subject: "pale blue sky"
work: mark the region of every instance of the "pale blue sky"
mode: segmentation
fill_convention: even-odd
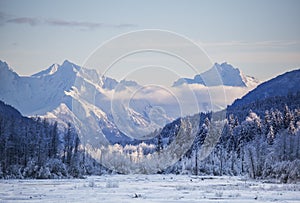
[[[10,0],[0,0],[0,59],[8,62],[20,75],[30,75],[55,63],[61,63],[66,59],[81,65],[91,52],[102,43],[117,35],[131,31],[145,29],[164,29],[184,35],[203,47],[214,62],[221,62],[226,61],[239,68],[247,74],[255,76],[262,80],[270,78],[280,73],[300,67],[300,1],[294,0],[263,0],[241,1],[236,0],[226,1],[219,0],[195,1],[139,1],[65,1],[53,0],[49,1],[31,0],[24,1]]]

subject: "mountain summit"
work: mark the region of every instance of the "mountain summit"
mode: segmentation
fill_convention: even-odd
[[[260,82],[253,77],[243,75],[243,73],[237,68],[235,68],[231,65],[225,62],[221,64],[215,63],[213,67],[207,71],[197,75],[195,75],[193,79],[189,78],[181,78],[174,82],[173,86],[179,86],[185,84],[200,84],[206,86],[221,86],[219,85],[238,87],[247,87],[251,86],[256,85]]]
[[[53,64],[48,68],[33,75],[24,77],[17,74],[4,62],[0,62],[0,99],[18,109],[23,115],[30,116],[38,115],[44,117],[53,119],[61,123],[73,122],[74,126],[83,134],[88,135],[92,138],[106,139],[113,143],[119,143],[130,140],[134,137],[148,134],[156,129],[162,128],[165,124],[179,117],[190,115],[200,112],[204,112],[223,109],[235,99],[248,92],[250,88],[247,86],[251,78],[254,82],[253,78],[243,76],[239,70],[226,63],[220,64],[215,64],[213,68],[208,71],[194,77],[194,79],[184,79],[181,84],[188,82],[188,84],[207,84],[194,87],[189,87],[179,84],[181,80],[174,83],[178,85],[176,88],[170,87],[167,91],[158,87],[149,87],[145,88],[134,81],[129,81],[125,80],[119,81],[100,74],[96,70],[84,68],[66,60],[61,65],[57,64]],[[224,85],[209,90],[207,86],[222,85],[217,83],[216,76],[222,78]],[[208,94],[213,90],[217,94]],[[86,129],[81,126],[88,126]],[[226,91],[226,100],[224,94]]]

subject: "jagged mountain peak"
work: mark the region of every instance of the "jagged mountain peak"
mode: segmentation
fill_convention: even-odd
[[[173,99],[169,94],[154,88],[142,89],[140,85],[134,81],[129,81],[125,80],[119,81],[100,74],[95,70],[81,67],[67,60],[60,64],[54,64],[45,70],[28,77],[6,77],[0,71],[0,98],[19,109],[22,114],[30,116],[33,115],[40,115],[55,119],[61,119],[61,121],[68,121],[73,116],[77,117],[76,123],[80,126],[87,123],[86,119],[90,122],[89,126],[98,126],[107,138],[114,141],[122,139],[120,136],[119,126],[124,127],[123,131],[127,133],[129,129],[131,134],[143,134],[143,129],[153,129],[164,124],[181,115],[178,106],[178,101]],[[214,66],[210,72],[204,74],[205,81],[214,81],[216,75],[227,76],[226,74],[234,71],[240,73],[239,70],[226,63],[221,63]],[[197,87],[195,90],[200,98],[199,105],[203,106],[208,98],[206,90]],[[188,97],[184,85],[181,90],[174,90],[180,100],[185,101]],[[195,113],[193,109],[195,105],[190,105],[186,101],[185,115]],[[201,84],[201,78],[198,74],[193,80],[199,79],[198,84]],[[115,117],[117,111],[120,117]],[[130,125],[124,124],[129,121]],[[210,75],[214,76],[209,79]],[[224,106],[223,102],[220,106]]]
[[[220,63],[222,64],[216,63],[214,63],[214,64],[213,68],[214,67],[221,71],[236,70],[240,71],[239,70],[238,68],[234,68],[232,65],[225,61],[225,62]]]
[[[215,63],[215,64],[211,69],[203,73],[202,77],[208,77],[208,79],[211,74],[215,74],[215,70],[214,72],[213,69],[217,69],[216,70],[220,77],[220,79],[224,85],[229,86],[238,86],[245,87],[246,85],[245,81],[243,81],[243,76],[238,68],[234,68],[231,64],[229,64],[226,62],[225,62],[221,64]]]
[[[69,74],[73,72],[75,73],[80,71],[81,69],[81,67],[67,60],[66,60],[60,65],[57,63],[52,64],[49,68],[46,69],[32,75],[32,77],[46,77],[57,73],[60,72],[60,74]]]
[[[53,64],[48,68],[45,70],[39,72],[32,75],[32,77],[43,77],[48,75],[52,75],[57,72],[60,66],[60,65],[56,63],[54,64]]]
[[[17,83],[17,82],[20,78],[20,77],[6,62],[0,61],[0,99],[3,99],[3,95],[9,95],[13,93],[13,89],[12,86]]]
[[[8,67],[8,64],[4,61],[0,60],[0,66],[1,68],[6,67]]]
[[[70,60],[65,60],[61,66],[61,67],[66,68],[70,67],[74,68],[78,71],[82,68],[78,65],[74,63],[69,61]]]
[[[9,64],[4,61],[0,60],[0,70],[2,74],[5,72],[7,73],[5,74],[11,74],[17,76],[19,75],[9,66]]]
[[[243,75],[243,74],[239,69],[234,67],[230,64],[226,62],[224,62],[220,64],[219,63],[215,63],[210,69],[200,74],[196,75],[195,75],[193,79],[189,78],[181,78],[175,82],[174,82],[173,86],[179,86],[185,84],[198,84],[206,86],[218,86],[220,85],[229,86],[246,87],[255,85],[253,83],[257,83],[256,85],[260,82],[252,77],[251,77]],[[248,79],[251,83],[251,85],[249,82],[248,84]]]

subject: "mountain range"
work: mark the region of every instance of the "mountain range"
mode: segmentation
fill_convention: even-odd
[[[236,100],[224,110],[214,113],[196,113],[192,116],[181,117],[165,125],[161,130],[155,131],[148,136],[154,138],[142,141],[134,140],[124,134],[113,112],[121,108],[117,114],[122,118],[125,109],[134,121],[146,101],[151,105],[145,107],[144,112],[139,114],[140,118],[150,122],[158,123],[162,120],[154,120],[163,114],[167,117],[165,109],[152,105],[152,100],[141,100],[147,98],[147,92],[158,94],[151,88],[143,92],[144,97],[139,97],[129,101],[140,108],[126,108],[126,104],[118,107],[120,98],[124,98],[124,91],[130,93],[130,89],[140,85],[133,81],[117,81],[99,74],[92,70],[84,69],[67,61],[62,65],[53,65],[48,69],[29,77],[20,77],[5,63],[1,63],[0,69],[1,83],[1,101],[4,95],[12,101],[18,101],[25,109],[32,101],[41,106],[37,99],[50,103],[59,98],[58,107],[46,112],[43,117],[51,118],[61,123],[60,127],[69,122],[76,126],[76,132],[71,124],[59,130],[56,122],[52,124],[38,117],[33,119],[25,117],[17,110],[5,102],[0,101],[0,122],[2,127],[1,134],[1,159],[0,176],[6,178],[51,178],[80,177],[84,174],[106,174],[116,171],[120,173],[153,173],[174,174],[245,175],[245,173],[254,178],[268,178],[281,177],[282,181],[286,182],[299,179],[299,174],[295,173],[299,167],[299,160],[296,155],[299,150],[299,135],[300,69],[285,73],[261,84],[241,98]],[[104,99],[111,98],[109,94],[115,93],[117,102],[116,108],[111,108],[111,114],[104,112]],[[184,83],[171,89],[186,91],[188,87],[196,92],[208,86],[195,83],[190,84]],[[229,119],[220,121],[218,114],[224,114],[225,110]],[[229,88],[249,88],[245,87],[222,85],[223,91]],[[105,141],[114,142],[121,144],[105,146]],[[241,156],[245,152],[249,152],[247,160]],[[35,110],[40,108],[33,103],[31,108]],[[15,95],[25,96],[22,100]],[[48,106],[44,103],[44,109],[49,110]],[[260,158],[255,154],[259,150]],[[281,174],[290,174],[283,178]],[[56,95],[51,88],[56,88]],[[288,146],[288,150],[284,149],[283,145]],[[115,105],[113,98],[111,107]],[[40,94],[35,96],[34,91]],[[72,84],[69,80],[75,80]],[[269,161],[267,166],[265,160]],[[64,94],[59,93],[63,90]]]
[[[5,62],[0,61],[0,99],[18,109],[23,115],[30,116],[37,115],[58,121],[65,125],[69,122],[73,123],[79,132],[84,135],[89,134],[88,143],[96,140],[100,142],[121,143],[140,138],[162,127],[167,123],[179,117],[190,115],[203,111],[219,110],[223,109],[234,100],[242,96],[250,90],[256,87],[259,83],[255,78],[243,75],[240,70],[226,63],[216,64],[209,70],[194,77],[194,79],[182,78],[175,81],[173,86],[163,89],[151,86],[141,86],[137,82],[125,80],[119,81],[101,74],[95,70],[81,67],[67,60],[62,65],[54,64],[48,68],[31,76],[20,76]]]

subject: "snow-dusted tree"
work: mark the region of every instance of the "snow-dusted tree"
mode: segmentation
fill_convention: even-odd
[[[263,122],[262,132],[265,133],[263,134],[267,136],[269,133],[272,125],[273,134],[274,132],[272,121],[272,118],[270,113],[268,109],[267,111],[266,109]]]
[[[287,129],[290,125],[290,123],[294,121],[294,117],[292,113],[287,105],[285,105],[284,110],[284,115],[283,120],[284,128]]]
[[[64,141],[64,146],[63,161],[64,163],[69,164],[71,163],[72,153],[74,146],[73,144],[74,140],[74,135],[72,131],[71,124],[72,123],[68,123],[68,126],[66,130],[65,128]]]
[[[272,145],[275,137],[275,133],[274,132],[272,124],[271,126],[270,124],[267,136],[268,143],[271,145]]]
[[[162,135],[160,134],[157,135],[157,140],[156,149],[157,153],[159,153],[160,155],[160,153],[163,148],[163,146]]]
[[[279,130],[283,128],[284,127],[283,122],[283,118],[282,113],[278,110],[277,109],[274,111],[272,111],[271,115],[272,117],[273,129],[275,133],[275,134],[279,132]]]
[[[58,154],[59,146],[59,138],[58,129],[57,127],[58,123],[56,122],[55,121],[52,127],[50,132],[51,134],[50,133],[51,140],[50,151],[49,156],[53,158],[57,158]]]

